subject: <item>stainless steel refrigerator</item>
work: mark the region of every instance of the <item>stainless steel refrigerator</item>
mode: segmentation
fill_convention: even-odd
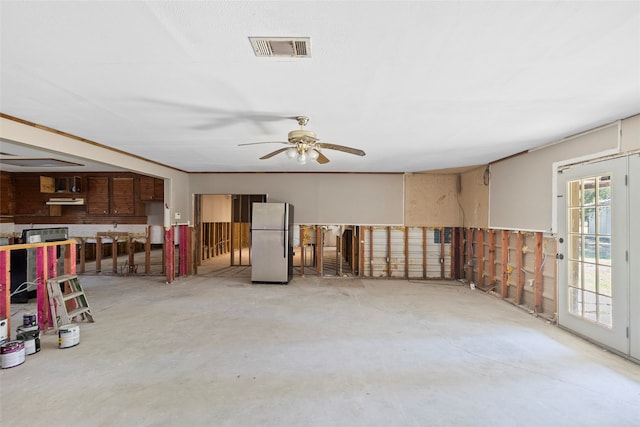
[[[251,282],[287,284],[291,278],[293,271],[293,206],[287,203],[252,203],[251,232]]]

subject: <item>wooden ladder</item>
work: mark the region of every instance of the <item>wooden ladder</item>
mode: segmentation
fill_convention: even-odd
[[[63,325],[69,324],[77,318],[90,322],[94,322],[88,302],[77,275],[65,275],[47,280],[48,291],[51,314],[55,320],[54,327],[56,329]]]

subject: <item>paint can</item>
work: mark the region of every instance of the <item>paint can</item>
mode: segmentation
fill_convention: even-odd
[[[6,343],[5,342],[9,340],[8,331],[8,322],[6,318],[0,318],[0,344]]]
[[[24,341],[25,354],[30,355],[34,354],[40,351],[40,343],[39,330],[31,331],[18,333],[16,339]]]
[[[14,367],[24,363],[25,359],[25,353],[24,342],[21,340],[15,340],[2,344],[0,347],[0,360],[1,368],[4,369]]]
[[[80,329],[78,324],[70,324],[64,325],[59,328],[58,336],[59,334],[58,345],[59,349],[72,347],[79,344],[80,338]]]
[[[23,326],[27,327],[37,325],[37,315],[33,313],[27,313],[23,315]]]
[[[16,334],[23,334],[28,332],[32,332],[39,331],[39,326],[37,323],[36,325],[26,326],[18,326],[16,329]]]

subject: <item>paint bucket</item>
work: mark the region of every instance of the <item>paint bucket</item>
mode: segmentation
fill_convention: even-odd
[[[37,325],[37,318],[36,314],[30,313],[28,313],[23,315],[23,326],[27,327]]]
[[[37,330],[35,331],[22,332],[17,334],[17,339],[24,341],[25,354],[30,355],[34,354],[40,351],[40,344],[39,331]]]
[[[9,340],[8,333],[8,322],[6,318],[0,318],[0,344],[6,343],[5,342]]]
[[[37,323],[36,325],[26,326],[18,326],[16,329],[16,334],[23,334],[29,332],[34,332],[39,331],[39,326]]]
[[[0,363],[2,369],[9,368],[17,366],[21,364],[25,361],[25,353],[24,342],[20,340],[15,340],[2,344],[0,347]]]
[[[60,327],[58,333],[59,337],[58,342],[58,347],[62,349],[72,347],[79,344],[80,338],[80,330],[79,325],[75,324],[68,324]]]

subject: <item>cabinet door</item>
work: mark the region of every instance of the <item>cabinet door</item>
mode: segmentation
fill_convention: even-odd
[[[135,210],[134,195],[134,178],[112,178],[111,211],[113,215],[133,215]]]
[[[154,178],[150,177],[139,177],[140,191],[140,200],[145,201],[152,201],[154,198]]]
[[[87,177],[87,213],[90,215],[105,215],[109,214],[109,178],[105,177]]]

